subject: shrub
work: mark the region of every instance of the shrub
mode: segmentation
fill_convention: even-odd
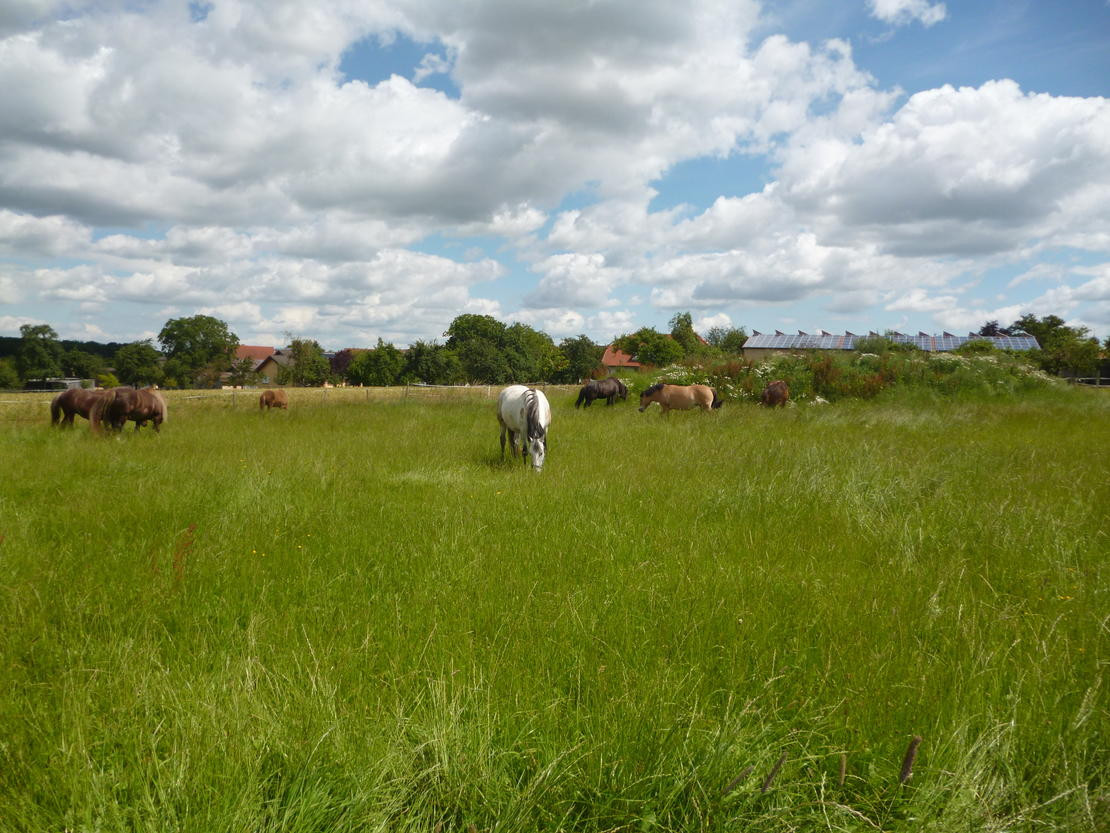
[[[636,395],[655,381],[673,384],[706,384],[715,388],[725,401],[757,401],[766,384],[779,378],[787,382],[793,400],[805,401],[820,397],[829,401],[848,399],[871,399],[889,390],[929,390],[943,395],[989,397],[1017,394],[1054,384],[1052,377],[1028,365],[1018,357],[993,350],[986,352],[977,347],[971,354],[892,350],[881,353],[799,352],[772,356],[758,363],[738,360],[710,363],[689,362],[670,366],[653,375],[642,375],[631,381],[630,390]]]

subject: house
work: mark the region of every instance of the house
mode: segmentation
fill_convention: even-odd
[[[238,345],[235,349],[232,359],[236,362],[246,359],[250,359],[256,366],[265,359],[270,356],[275,352],[275,348],[266,346]]]
[[[872,332],[866,337],[847,332],[842,335],[835,335],[822,330],[814,335],[799,331],[797,335],[789,335],[776,330],[774,334],[755,333],[744,343],[743,352],[745,359],[758,360],[773,354],[803,350],[855,350],[857,341],[867,338],[879,337],[878,333]],[[1022,350],[1037,349],[1039,345],[1034,337],[1026,334],[988,337],[970,333],[966,336],[957,336],[947,332],[939,336],[920,332],[916,337],[895,332],[883,336],[898,344],[908,344],[928,352],[952,351],[971,340],[984,340],[992,342],[996,348],[1008,350]]]
[[[640,362],[635,361],[630,355],[616,348],[613,344],[606,347],[601,360],[601,364],[611,373],[619,369],[629,369],[638,370],[642,366]]]
[[[290,351],[274,350],[272,354],[268,355],[258,363],[254,369],[259,384],[277,384],[279,369],[289,367],[294,363]]]

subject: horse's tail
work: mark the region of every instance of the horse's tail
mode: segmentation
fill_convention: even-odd
[[[60,402],[62,394],[59,394],[53,398],[50,405],[51,419],[51,425],[57,425],[61,419],[62,409]]]
[[[587,386],[583,386],[581,389],[575,404],[576,409],[585,401],[586,397]]]
[[[115,401],[117,395],[116,390],[112,389],[105,392],[101,395],[90,409],[89,418],[91,430],[98,433],[101,431],[101,423],[105,415],[110,404]]]
[[[715,409],[722,407],[723,401],[719,397],[717,390],[715,388],[711,388],[713,396],[711,407]]]

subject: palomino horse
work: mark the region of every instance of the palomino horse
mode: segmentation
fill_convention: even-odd
[[[508,433],[511,456],[516,456],[516,439],[520,439],[522,460],[530,454],[533,468],[536,472],[541,471],[545,457],[548,427],[551,421],[551,410],[547,399],[543,392],[523,385],[512,385],[501,391],[498,401],[498,419],[501,429],[500,436],[501,454],[504,458],[506,433]]]
[[[288,399],[285,391],[280,389],[267,389],[261,394],[259,402],[260,410],[273,408],[288,409]]]
[[[623,400],[627,398],[628,392],[627,388],[619,378],[612,376],[602,380],[592,380],[582,387],[575,405],[576,409],[582,405],[589,407],[595,399],[605,398],[608,406],[613,405],[616,398]]]
[[[785,406],[789,398],[789,391],[787,383],[782,380],[776,380],[769,383],[762,392],[761,399],[761,404],[768,407]]]
[[[146,388],[138,390],[128,387],[116,387],[104,392],[93,407],[90,416],[91,427],[95,431],[99,431],[102,422],[107,422],[109,428],[116,431],[121,431],[128,420],[134,420],[137,432],[149,419],[157,433],[161,423],[165,420],[167,413],[166,403],[158,389]]]
[[[698,406],[704,411],[721,407],[722,403],[714,389],[706,385],[676,385],[657,383],[644,390],[641,395],[639,411],[643,412],[652,402],[660,403],[664,416],[669,410],[687,410]]]
[[[90,390],[78,388],[72,388],[59,393],[52,401],[50,406],[52,426],[60,424],[64,427],[73,427],[75,414],[90,420],[90,413],[96,402],[105,392],[101,390]]]

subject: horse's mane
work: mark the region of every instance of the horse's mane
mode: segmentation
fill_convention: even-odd
[[[655,393],[659,391],[664,387],[664,383],[660,382],[654,384],[646,389],[643,393],[643,395],[649,395]]]
[[[534,389],[529,389],[526,393],[526,424],[528,437],[531,439],[543,438],[545,433],[544,429],[539,418],[538,399]]]
[[[152,386],[145,389],[149,394],[161,407],[162,419],[165,420],[168,415],[168,410],[165,398],[163,396],[157,387]]]

